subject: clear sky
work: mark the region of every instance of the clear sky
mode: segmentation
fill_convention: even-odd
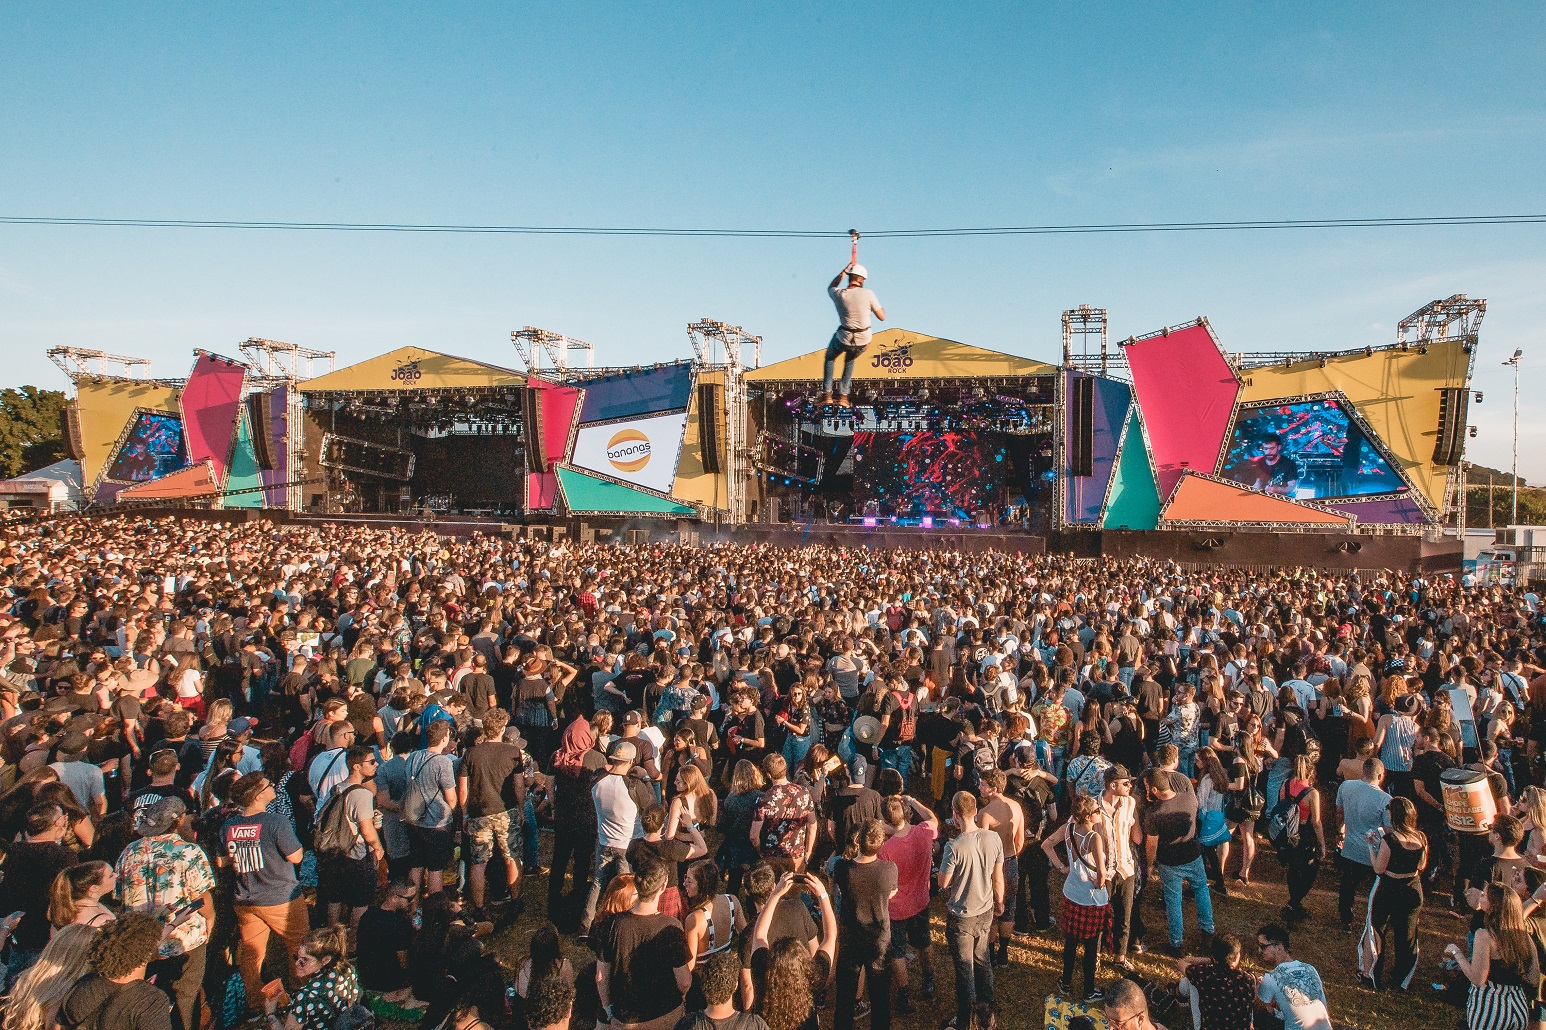
[[[0,215],[869,230],[925,227],[1546,212],[1546,27],[1537,4],[1161,4],[356,4],[12,4],[0,5]],[[185,375],[195,346],[235,355],[238,341],[259,335],[337,351],[341,365],[408,343],[514,365],[509,330],[531,323],[593,342],[603,364],[686,357],[685,323],[709,315],[763,335],[766,361],[821,347],[834,321],[822,288],[847,258],[846,241],[366,234],[0,226],[0,385],[66,385],[43,351],[64,343],[150,357],[157,375]],[[1396,321],[1429,300],[1458,292],[1487,298],[1470,458],[1507,468],[1511,377],[1499,362],[1522,347],[1521,472],[1546,482],[1546,225],[866,241],[860,254],[894,325],[1056,361],[1060,311],[1084,302],[1109,307],[1117,338],[1208,315],[1228,350],[1337,349],[1392,341]]]

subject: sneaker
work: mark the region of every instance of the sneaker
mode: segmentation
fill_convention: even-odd
[[[1056,985],[1055,990],[1055,994],[1060,998],[1067,998],[1072,994],[1070,986],[1063,981],[1059,981]]]
[[[854,1013],[856,1019],[868,1016],[871,1010],[871,1005],[867,1000],[861,999],[856,1002]]]
[[[1168,943],[1164,950],[1167,955],[1173,958],[1181,958],[1185,956],[1184,942]]]
[[[935,985],[932,977],[928,977],[923,980],[919,993],[919,997],[926,1001],[932,1001],[935,996]]]
[[[1136,940],[1131,944],[1131,949],[1134,954],[1141,955],[1145,954],[1147,950],[1146,946],[1142,940]]]
[[[1104,1000],[1104,992],[1097,988],[1090,991],[1083,1000],[1083,1004],[1090,1005],[1098,1004]]]

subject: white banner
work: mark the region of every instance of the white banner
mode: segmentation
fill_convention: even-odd
[[[687,417],[686,411],[582,428],[578,432],[570,464],[578,468],[593,471],[628,484],[663,493],[669,492],[674,481]]]

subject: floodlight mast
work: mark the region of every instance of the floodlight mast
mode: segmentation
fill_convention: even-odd
[[[149,379],[151,363],[148,359],[113,354],[97,349],[66,346],[48,348],[47,355],[74,383],[84,378]]]
[[[594,348],[592,344],[558,333],[530,326],[511,332],[511,340],[528,372],[540,372],[544,355],[548,359],[551,368],[559,372],[566,372],[571,366],[570,354],[579,353],[584,355],[584,364],[587,369],[594,367]]]

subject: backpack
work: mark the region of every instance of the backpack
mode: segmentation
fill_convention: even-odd
[[[354,784],[335,792],[328,800],[321,811],[314,837],[314,849],[320,857],[335,858],[346,855],[357,843],[359,834],[349,824],[346,808],[341,801],[354,791],[369,789],[364,784]]]
[[[1302,839],[1299,806],[1302,799],[1314,788],[1307,786],[1295,794],[1290,795],[1285,791],[1273,808],[1268,825],[1268,839],[1280,853],[1293,851],[1299,848]]]
[[[917,726],[917,715],[915,701],[911,693],[903,691],[898,693],[899,704],[897,738],[898,742],[902,744],[909,744],[915,739]]]
[[[409,825],[417,825],[426,817],[431,801],[419,781],[419,775],[427,766],[430,760],[428,751],[415,752],[426,756],[415,769],[411,765],[408,770],[408,788],[405,793],[402,804],[401,821]]]

